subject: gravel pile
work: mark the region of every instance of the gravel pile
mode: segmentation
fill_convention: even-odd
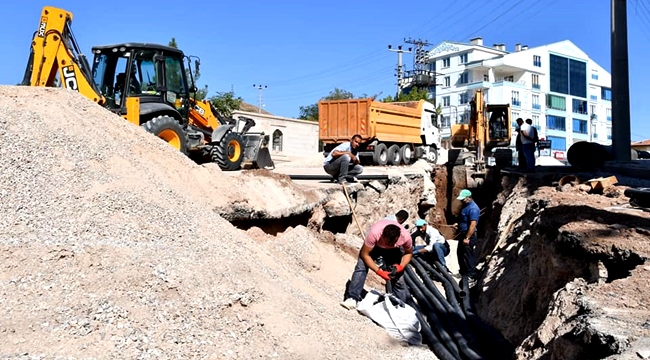
[[[320,247],[320,269],[309,272],[270,242],[256,242],[214,212],[225,203],[248,202],[251,207],[264,209],[255,199],[273,198],[273,177],[261,188],[244,188],[214,166],[198,166],[158,139],[69,90],[0,86],[0,219],[0,358],[128,358],[151,359],[178,358],[242,359],[263,358],[299,359],[324,358],[378,358],[431,359],[433,354],[426,348],[406,348],[396,343],[369,320],[337,305],[353,266],[351,259],[319,242],[305,245]],[[283,197],[291,191],[278,191]]]

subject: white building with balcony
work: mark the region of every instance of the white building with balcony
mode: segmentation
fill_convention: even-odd
[[[504,44],[496,44],[491,47],[484,46],[481,38],[474,38],[468,43],[444,41],[428,53],[428,70],[435,71],[438,77],[432,92],[437,104],[441,104],[443,119],[443,136],[450,136],[450,124],[468,122],[469,103],[476,89],[484,89],[487,104],[511,104],[512,122],[520,117],[524,119],[530,118],[539,131],[540,138],[551,140],[551,150],[544,150],[546,154],[564,161],[568,148],[576,141],[593,141],[607,145],[611,144],[611,75],[569,40],[532,48],[516,44],[512,52],[508,52]]]

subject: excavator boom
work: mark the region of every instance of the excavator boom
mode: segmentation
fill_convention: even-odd
[[[22,85],[51,87],[57,85],[57,80],[62,87],[77,91],[86,97],[100,105],[104,105],[105,101],[93,79],[91,69],[85,56],[81,52],[71,29],[72,13],[53,7],[45,6],[42,11],[38,28],[34,35],[31,45],[29,58]]]

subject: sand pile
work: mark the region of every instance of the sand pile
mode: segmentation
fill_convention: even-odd
[[[239,200],[263,211],[266,201],[291,195],[297,205],[305,195],[271,178],[254,189],[237,183],[213,166],[198,166],[158,139],[74,93],[66,90],[0,86],[0,264],[0,358],[38,358],[63,356],[77,358],[280,358],[285,359],[338,358],[432,358],[429,349],[405,348],[391,341],[383,331],[366,319],[338,306],[343,286],[353,267],[351,258],[314,239],[304,240],[304,229],[289,230],[280,244],[256,242],[219,216],[215,209]],[[299,246],[319,253],[306,264],[294,261],[297,251],[287,252],[292,236],[304,242]]]

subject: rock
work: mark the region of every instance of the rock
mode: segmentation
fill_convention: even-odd
[[[343,191],[338,191],[330,194],[329,199],[323,206],[323,210],[324,209],[328,217],[350,215],[351,213],[351,209],[345,194]]]
[[[579,184],[578,187],[579,190],[585,192],[590,192],[592,187],[586,184]]]

